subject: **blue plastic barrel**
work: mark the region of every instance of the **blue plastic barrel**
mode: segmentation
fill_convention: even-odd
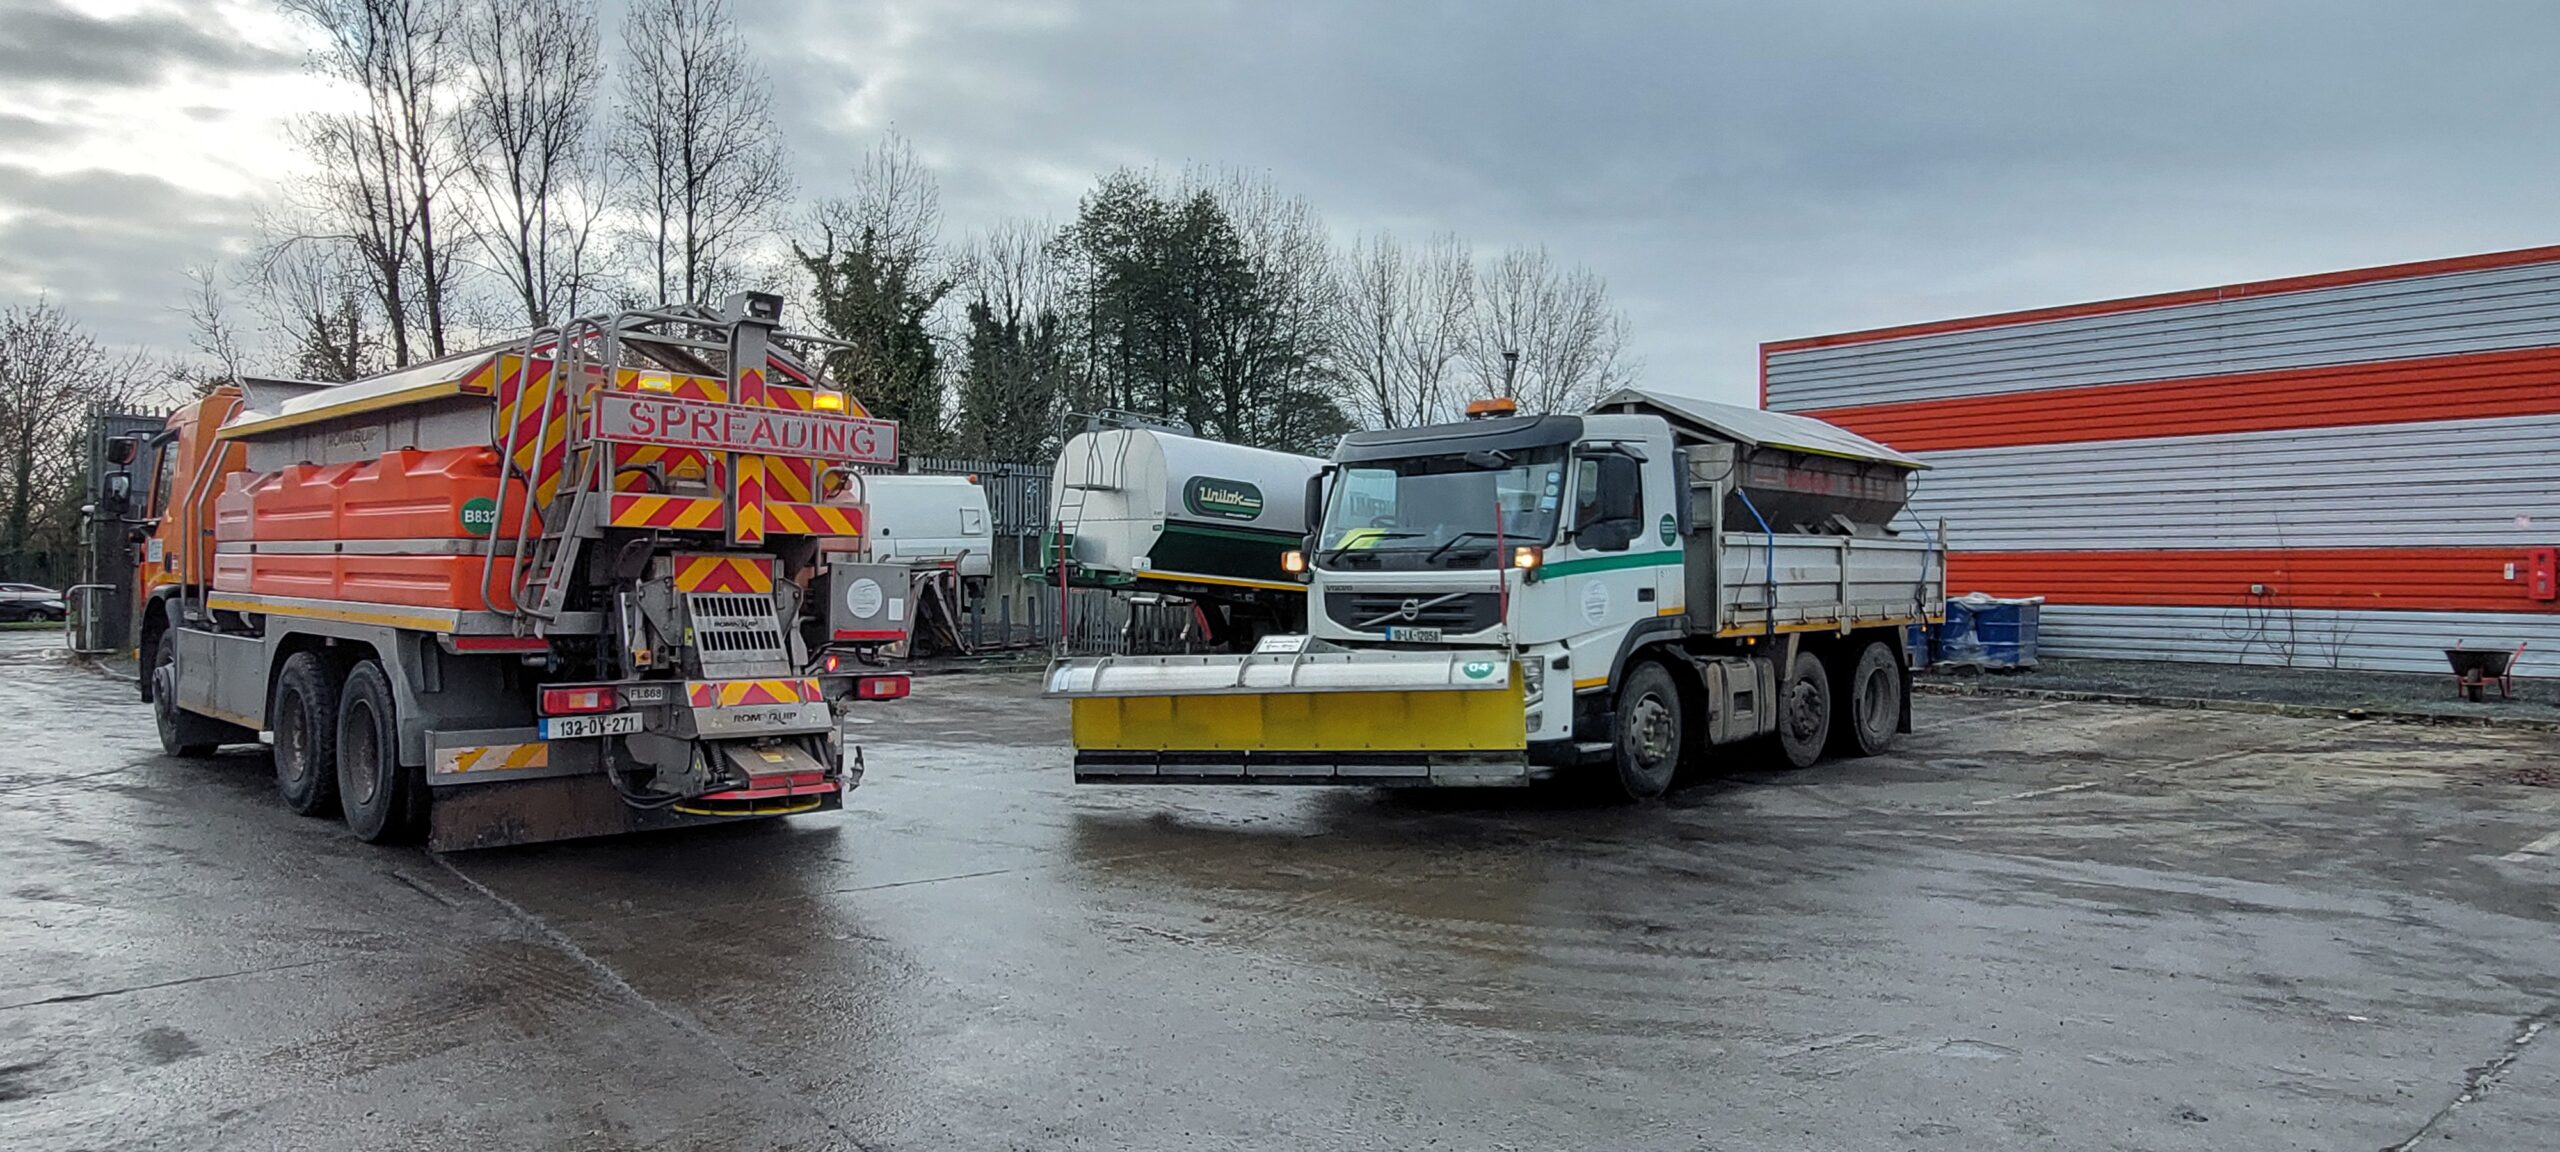
[[[1947,619],[1938,636],[1938,659],[1944,662],[1996,670],[2030,668],[2037,664],[2037,640],[2041,600],[2035,599],[1966,598],[1950,600],[1946,606]]]

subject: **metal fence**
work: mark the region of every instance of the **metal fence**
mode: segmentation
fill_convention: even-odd
[[[1044,571],[1043,540],[1051,525],[1048,501],[1052,472],[1050,466],[978,458],[912,455],[903,462],[906,473],[974,476],[988,497],[993,541],[991,575],[984,589],[965,597],[956,629],[969,650],[1046,650],[1063,654],[1169,653],[1199,650],[1203,644],[1199,608],[1187,602],[1086,589],[1068,589],[1063,596]]]

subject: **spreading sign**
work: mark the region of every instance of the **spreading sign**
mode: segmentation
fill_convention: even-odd
[[[595,401],[593,435],[604,440],[710,451],[735,452],[872,464],[895,464],[897,456],[897,426],[894,422],[818,413],[686,400],[645,393],[604,392]]]

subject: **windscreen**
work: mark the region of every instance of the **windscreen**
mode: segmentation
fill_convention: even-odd
[[[1556,528],[1564,478],[1561,448],[1496,456],[1433,456],[1344,464],[1333,478],[1319,540],[1317,563],[1336,568],[1485,568],[1494,566],[1496,546],[1551,544]]]

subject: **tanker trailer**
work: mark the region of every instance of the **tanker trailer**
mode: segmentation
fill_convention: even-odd
[[[1326,465],[1321,459],[1212,441],[1151,427],[1093,428],[1068,440],[1052,473],[1049,578],[1055,584],[1143,595],[1171,595],[1199,604],[1212,642],[1249,644],[1259,635],[1300,630],[1305,626],[1305,586],[1282,565],[1285,553],[1302,546],[1308,484]]]

